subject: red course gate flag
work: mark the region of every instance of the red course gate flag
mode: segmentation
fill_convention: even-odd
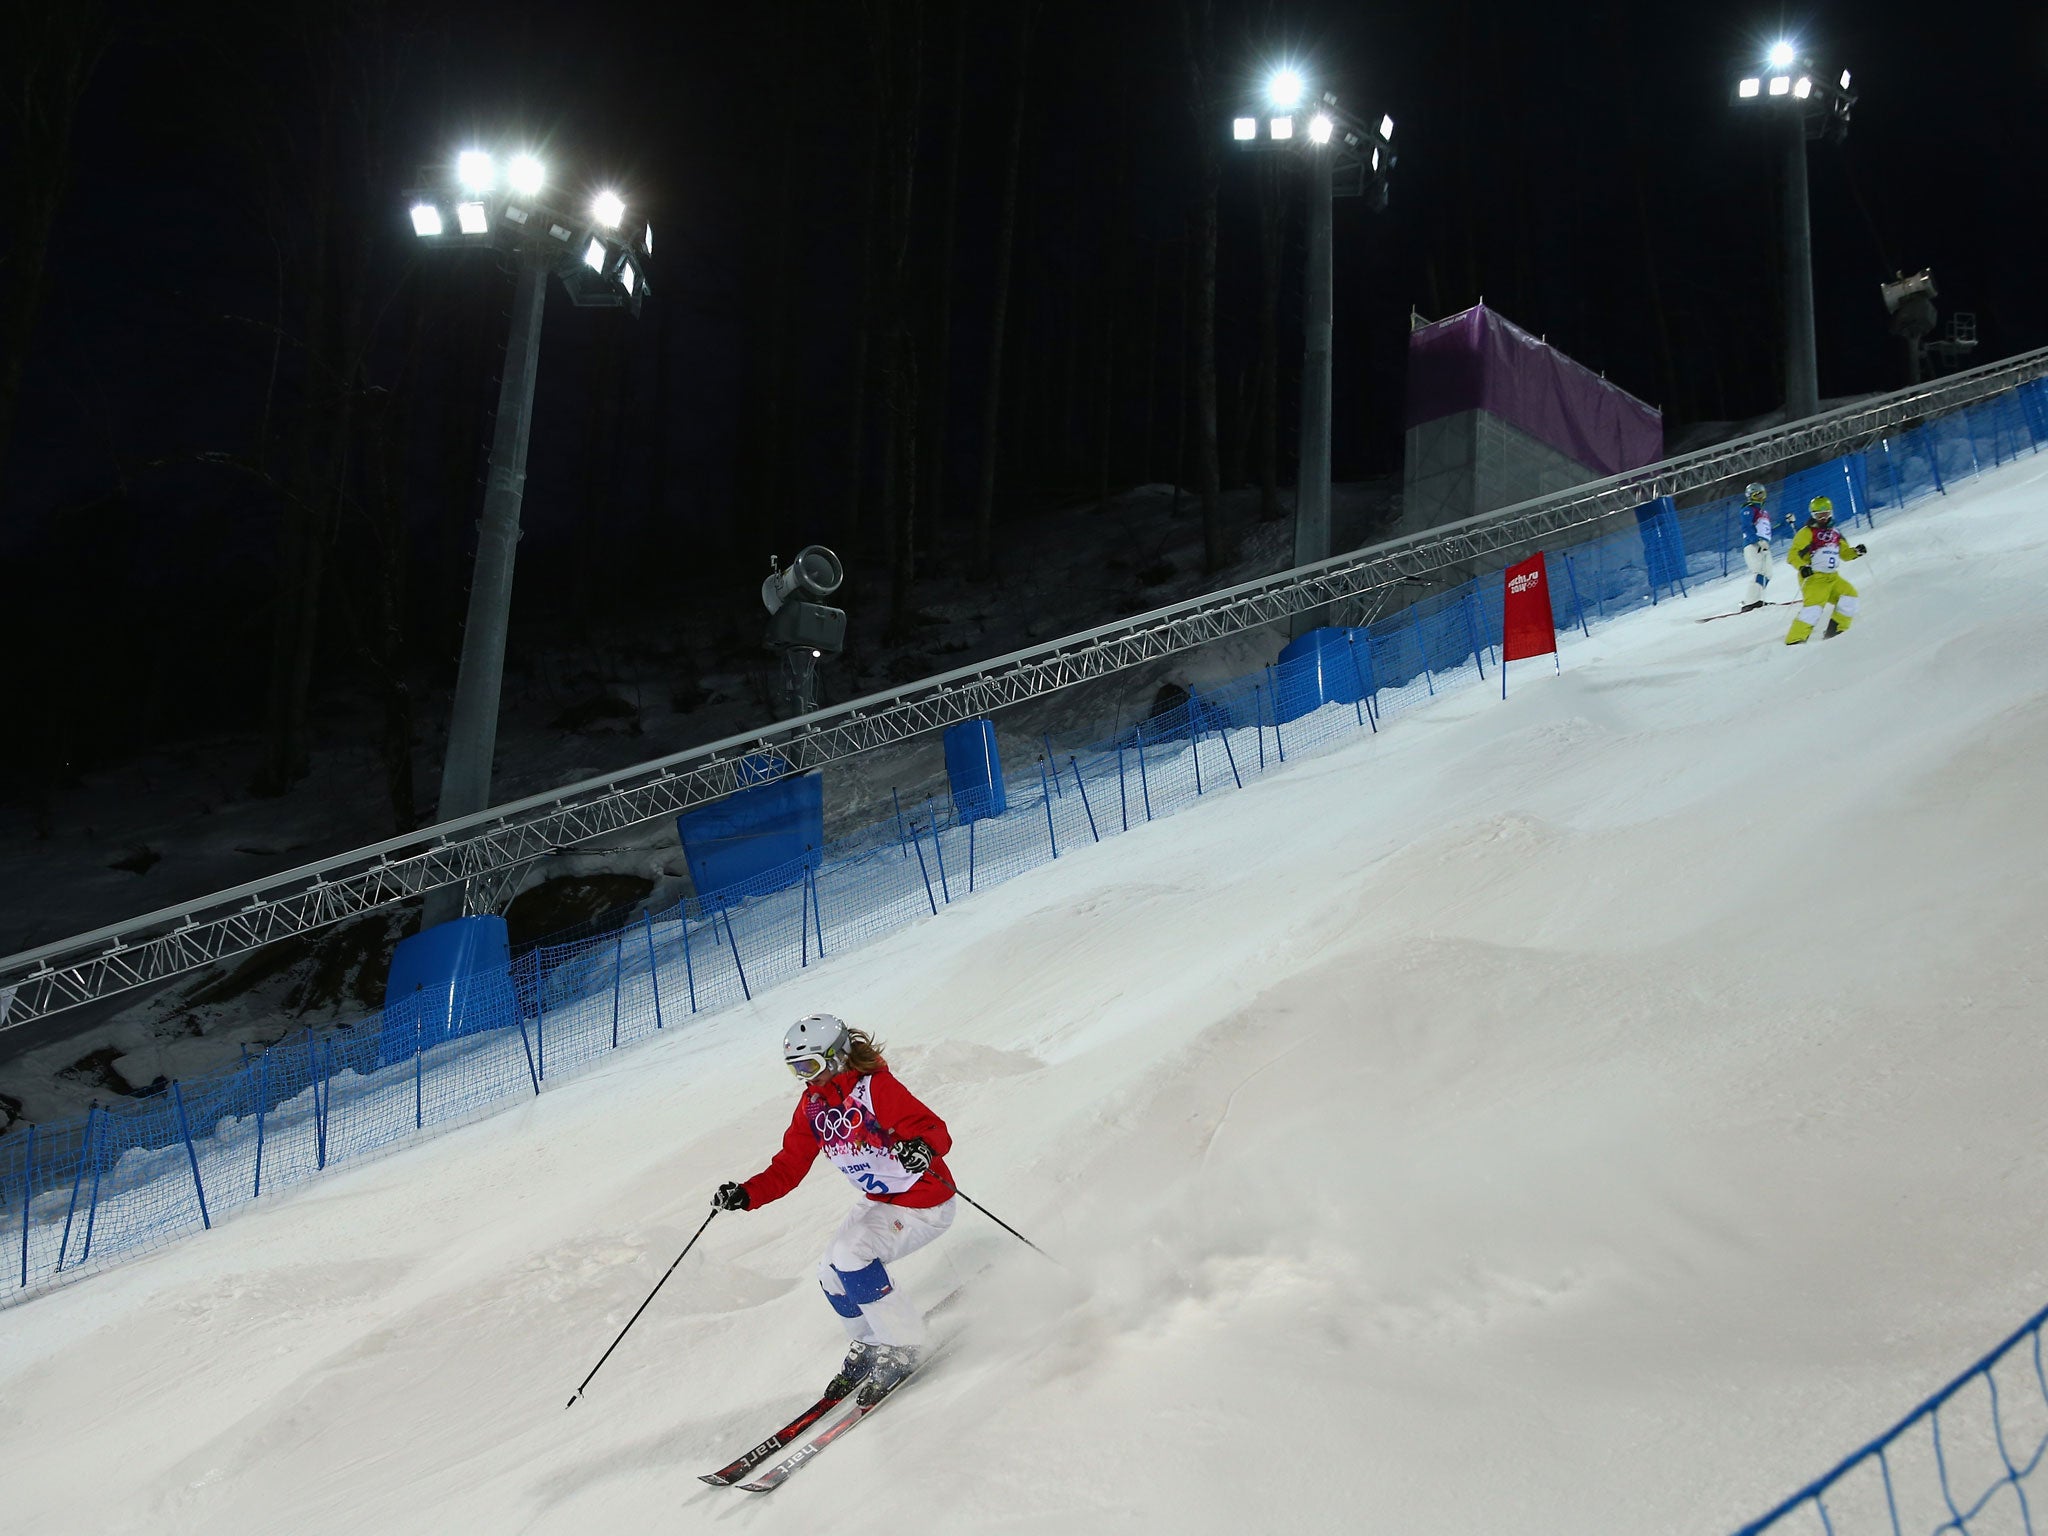
[[[1556,653],[1556,635],[1544,555],[1540,551],[1505,570],[1503,601],[1503,697],[1506,684],[1505,662]]]

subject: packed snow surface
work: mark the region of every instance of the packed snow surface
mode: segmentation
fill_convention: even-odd
[[[1509,700],[1474,687],[1324,757],[1011,883],[475,1125],[262,1201],[213,1232],[0,1312],[0,1476],[10,1532],[282,1532],[991,1531],[1720,1532],[1752,1516],[1888,1424],[2048,1299],[2041,1116],[2048,727],[2048,463],[2025,462],[1865,532],[1864,616],[1845,639],[1784,648],[1785,607],[1698,625],[1736,602],[1736,581],[1616,622],[1567,648],[1561,677],[1520,666]],[[768,1498],[698,1483],[809,1399],[835,1366],[842,1338],[812,1270],[851,1189],[824,1164],[785,1202],[715,1219],[573,1410],[563,1404],[703,1219],[710,1190],[766,1163],[795,1098],[776,1046],[787,1021],[826,1008],[880,1033],[902,1078],[950,1121],[961,1187],[1060,1261],[1036,1255],[974,1209],[897,1273],[935,1312],[941,1357],[881,1413]]]

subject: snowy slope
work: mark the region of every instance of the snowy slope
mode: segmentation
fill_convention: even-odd
[[[2048,1054],[2036,989],[2048,969],[2038,764],[2048,744],[2048,464],[2028,460],[1870,533],[1863,621],[1847,639],[1786,650],[1786,608],[1699,626],[1734,601],[1734,583],[1615,622],[1567,651],[1564,676],[1460,694],[1291,772],[1021,879],[470,1128],[267,1200],[217,1231],[0,1313],[0,1479],[14,1532],[766,1531],[1726,1531],[1888,1424],[2048,1298],[2040,1095]],[[766,1211],[718,1217],[573,1412],[561,1405],[702,1219],[710,1188],[766,1162],[793,1098],[774,1046],[787,1019],[821,1006],[879,1030],[904,1078],[952,1122],[962,1187],[1066,1262],[1056,1269],[973,1211],[899,1274],[926,1301],[971,1281],[936,1320],[946,1358],[817,1466],[765,1501],[695,1482],[809,1397],[837,1359],[839,1330],[809,1276],[848,1191],[827,1169]]]

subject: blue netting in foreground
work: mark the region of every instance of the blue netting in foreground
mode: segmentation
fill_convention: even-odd
[[[890,933],[1059,857],[1277,772],[1288,761],[1376,731],[1442,692],[1497,678],[1502,585],[1496,572],[1349,630],[1317,688],[1312,661],[1277,665],[1207,690],[1112,736],[1055,748],[1011,780],[1011,807],[1003,816],[966,822],[930,799],[754,880],[520,954],[505,985],[479,987],[456,1036],[433,1040],[412,1014],[390,1013],[285,1039],[237,1071],[93,1111],[81,1121],[30,1127],[0,1140],[0,1296],[15,1297],[205,1228],[267,1192],[493,1111],[605,1057],[795,976],[818,960]],[[1842,1532],[2042,1530],[2026,1489],[2048,1435],[2039,1316],[1950,1388],[1755,1526]],[[1801,509],[1815,493],[1835,497],[1841,520],[1866,523],[2048,442],[2048,382],[2038,381],[1780,480],[1770,504]],[[1552,612],[1560,629],[1580,629],[1742,571],[1738,499],[1727,496],[1682,507],[1656,502],[1606,536],[1550,551]]]

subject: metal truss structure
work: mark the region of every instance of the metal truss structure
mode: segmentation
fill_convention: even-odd
[[[1565,547],[1599,535],[1605,523],[1655,497],[1702,492],[1768,468],[1848,450],[2048,375],[2048,348],[1443,527],[1277,574],[855,701],[501,806],[0,960],[0,1029],[236,957],[274,942],[460,883],[474,908],[504,897],[517,870],[533,860],[725,797],[759,778],[745,759],[771,753],[804,772],[1307,612],[1381,597],[1398,586],[1456,571],[1459,579],[1541,547]]]

